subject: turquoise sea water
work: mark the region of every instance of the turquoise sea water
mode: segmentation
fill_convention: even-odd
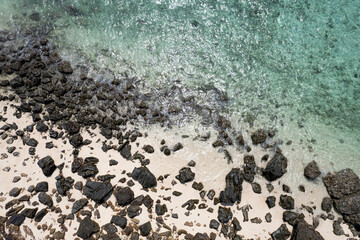
[[[66,0],[0,0],[0,27],[6,28],[23,27],[37,27],[49,32],[51,38],[65,56],[76,62],[80,56],[87,59],[100,68],[107,68],[119,74],[125,74],[139,77],[151,85],[162,86],[170,85],[175,82],[194,89],[215,87],[227,93],[230,99],[227,107],[235,122],[246,121],[250,127],[275,127],[284,140],[292,140],[294,148],[303,149],[304,163],[314,158],[328,165],[332,161],[336,169],[350,167],[360,172],[360,0],[311,0],[297,1],[293,0],[191,1],[178,0],[168,1]]]

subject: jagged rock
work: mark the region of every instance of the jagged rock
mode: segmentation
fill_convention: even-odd
[[[74,202],[72,209],[72,214],[75,214],[76,213],[85,207],[88,203],[88,202],[87,198],[82,198]]]
[[[144,145],[143,150],[148,153],[154,153],[154,148],[150,145]]]
[[[131,203],[134,199],[134,192],[128,187],[124,187],[114,192],[114,194],[118,204],[123,207]]]
[[[20,193],[22,189],[20,188],[14,187],[16,188],[12,188],[9,192],[9,196],[13,197],[17,197]]]
[[[154,200],[153,202],[153,199],[148,195],[146,195],[143,200],[143,202],[144,206],[148,208],[148,209],[152,208]]]
[[[33,147],[36,147],[38,145],[38,141],[36,139],[32,138],[30,138],[27,142],[26,140],[26,145]]]
[[[88,181],[84,187],[83,188],[83,194],[87,197],[91,199],[97,203],[100,204],[104,202],[111,196],[113,189],[111,183],[106,183],[98,182]]]
[[[182,167],[184,168],[180,169],[179,173],[180,174],[175,177],[183,184],[187,182],[189,182],[193,180],[195,176],[195,172],[194,174],[189,167]]]
[[[137,181],[141,184],[143,188],[148,188],[155,187],[157,184],[155,176],[153,175],[147,167],[141,167],[137,168],[134,168],[133,172],[132,173],[132,178]]]
[[[305,218],[304,214],[300,213],[300,214],[295,212],[289,211],[284,211],[283,214],[283,221],[288,223],[293,226],[294,226],[296,220],[303,220]]]
[[[23,215],[19,214],[15,214],[11,216],[8,220],[8,224],[13,224],[11,225],[19,226],[24,222],[25,218]]]
[[[283,154],[276,153],[273,157],[268,163],[263,173],[264,177],[269,181],[273,181],[276,180],[284,175],[287,171],[287,158],[282,155]]]
[[[345,233],[342,227],[341,226],[339,221],[334,221],[333,224],[333,233],[338,236],[345,235]]]
[[[72,187],[72,185],[74,181],[71,177],[63,178],[65,177],[59,176],[61,177],[57,177],[56,187],[58,192],[61,196],[66,196],[66,194]]]
[[[260,184],[254,182],[250,185],[252,186],[252,191],[253,189],[254,193],[261,194],[261,188]]]
[[[64,129],[66,130],[68,134],[73,135],[79,133],[80,129],[80,124],[76,122],[71,121],[67,121],[67,122],[63,124]]]
[[[210,222],[209,227],[212,229],[216,229],[217,230],[220,225],[219,222],[214,219],[213,218]]]
[[[140,234],[143,236],[148,236],[152,228],[151,225],[150,221],[147,222],[139,226]]]
[[[285,240],[289,238],[291,234],[288,229],[286,225],[287,224],[282,224],[277,230],[272,233],[271,234],[272,239],[275,240]]]
[[[119,151],[121,156],[127,160],[130,160],[131,158],[131,146],[128,141],[126,142],[122,145],[119,147],[118,151]]]
[[[82,146],[83,144],[83,140],[82,136],[78,133],[79,134],[75,134],[71,136],[70,135],[69,141],[70,143],[73,147],[78,148]]]
[[[162,216],[163,215],[168,211],[166,205],[164,204],[160,205],[162,204],[156,204],[155,207],[155,211],[158,216]]]
[[[311,226],[304,221],[302,220],[297,220],[295,223],[292,233],[291,240],[324,240],[324,239],[320,234],[319,232],[318,232]]]
[[[243,172],[244,170],[243,176],[245,181],[250,182],[250,183],[254,181],[254,178],[256,174],[256,165],[254,156],[250,155],[246,155],[245,157],[244,155],[244,159]]]
[[[44,132],[48,131],[49,128],[48,127],[43,121],[38,121],[36,125],[36,130],[40,132]]]
[[[87,239],[91,237],[94,233],[96,233],[100,231],[100,228],[98,224],[90,219],[89,217],[85,217],[80,223],[77,233],[77,236],[83,239]]]
[[[111,223],[108,223],[106,224],[102,227],[108,234],[117,233],[118,231],[115,225]],[[126,219],[125,217],[124,219]]]
[[[317,178],[321,173],[319,168],[316,162],[314,161],[311,162],[305,167],[304,172],[304,176],[308,178],[309,179],[313,180]]]
[[[63,61],[59,63],[58,64],[57,68],[59,72],[67,74],[69,74],[73,73],[73,70],[69,62],[67,61]]]
[[[224,223],[224,224],[229,222],[231,219],[233,215],[230,208],[227,208],[219,206],[218,213],[218,219],[220,223]]]
[[[25,209],[21,212],[21,216],[22,215],[25,217],[33,219],[35,216],[38,210],[38,208],[34,208],[30,209],[31,208],[27,208]]]
[[[291,196],[285,195],[281,195],[280,198],[279,204],[283,209],[290,210],[294,209],[294,200]]]
[[[125,228],[127,224],[127,219],[123,217],[115,215],[113,216],[112,217],[110,222],[118,226],[123,229],[125,229]]]
[[[42,182],[40,182],[36,185],[35,190],[37,192],[47,192],[48,190],[48,183],[44,181]]]
[[[243,178],[243,174],[239,168],[233,168],[226,176],[225,181],[226,179],[226,185],[225,190],[220,192],[220,197],[219,197],[221,204],[226,205],[231,205],[238,201],[238,204],[241,200],[242,188]]]
[[[50,156],[46,156],[38,161],[38,165],[42,170],[44,174],[46,177],[50,177],[52,174],[56,169],[56,167],[54,161]]]
[[[35,222],[40,222],[43,218],[48,212],[46,209],[43,209],[39,211],[34,218]]]
[[[94,164],[90,162],[81,165],[77,171],[79,175],[83,177],[83,178],[92,177],[96,175],[99,172],[97,166]]]

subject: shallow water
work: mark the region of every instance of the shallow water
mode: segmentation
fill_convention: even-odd
[[[266,1],[168,1],[62,0],[0,0],[0,27],[11,28],[15,26],[40,28],[49,33],[51,38],[66,58],[78,63],[80,57],[90,61],[100,69],[108,68],[116,73],[139,77],[149,84],[159,86],[171,86],[174,82],[196,89],[206,89],[215,87],[227,93],[230,99],[228,108],[234,124],[240,129],[263,127],[275,127],[284,142],[291,140],[291,145],[284,144],[284,149],[292,158],[305,163],[315,159],[322,163],[327,169],[333,165],[335,169],[350,167],[360,174],[360,151],[358,146],[360,142],[360,66],[360,1],[323,0],[301,1],[280,0]]]

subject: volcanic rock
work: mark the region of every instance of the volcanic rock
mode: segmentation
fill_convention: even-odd
[[[281,177],[287,172],[286,167],[287,169],[287,158],[282,155],[283,154],[277,153],[273,156],[273,157],[268,163],[263,173],[264,177],[269,181],[272,181],[276,180]]]
[[[290,210],[294,209],[294,200],[291,196],[285,195],[281,195],[280,198],[279,204],[283,209]]]
[[[195,176],[195,172],[194,174],[189,167],[182,167],[184,168],[180,169],[179,173],[180,174],[175,177],[183,184],[187,182],[189,182],[193,180]]]
[[[132,178],[137,181],[141,184],[143,188],[148,188],[155,187],[157,184],[155,176],[151,173],[147,167],[140,167],[138,168],[134,168],[133,172],[132,173]]]
[[[124,217],[119,216],[116,215],[112,216],[112,217],[110,222],[118,226],[123,229],[126,227],[127,223],[127,219]]]
[[[38,164],[39,166],[42,170],[45,176],[50,177],[55,170],[56,170],[56,165],[55,167],[54,161],[50,156],[46,156],[38,161]]]
[[[287,224],[282,224],[275,232],[271,233],[271,236],[273,240],[285,240],[289,238],[291,234],[288,229],[286,225]]]
[[[304,176],[311,180],[313,180],[317,178],[321,173],[319,168],[316,162],[314,161],[311,162],[305,167],[304,172]]]
[[[265,142],[266,140],[267,135],[266,135],[265,131],[260,129],[261,130],[258,130],[251,135],[251,137],[253,144],[257,145],[257,144]]]
[[[82,198],[74,202],[72,209],[72,214],[75,214],[76,213],[85,207],[88,203],[88,202],[87,198]]]
[[[319,232],[318,232],[311,226],[304,221],[302,220],[297,220],[295,223],[292,233],[291,240],[324,240],[324,239],[320,234]]]
[[[100,229],[99,225],[95,222],[90,219],[89,217],[85,217],[80,223],[77,233],[77,236],[83,239],[87,239],[91,237],[94,233],[96,233],[101,230]]]
[[[39,197],[39,202],[49,207],[50,209],[53,205],[53,201],[50,195],[47,194],[43,192],[41,192],[40,194],[39,192],[38,199]]]
[[[104,202],[111,196],[113,189],[111,183],[106,183],[98,182],[88,181],[83,188],[83,194],[87,197],[91,199],[97,203],[100,204]]]
[[[226,205],[231,205],[238,201],[238,204],[241,200],[242,188],[243,178],[243,174],[239,168],[233,168],[226,176],[225,181],[226,179],[226,183],[225,190],[220,192],[220,197],[219,197],[221,204]]]
[[[227,208],[219,206],[218,213],[218,219],[220,223],[224,223],[225,224],[229,222],[233,216],[233,215],[230,208]]]
[[[147,222],[139,226],[140,234],[143,236],[148,236],[152,228],[151,225],[150,221]]]
[[[134,199],[134,192],[128,187],[124,187],[117,190],[114,193],[114,195],[116,199],[118,204],[123,207],[131,203]]]

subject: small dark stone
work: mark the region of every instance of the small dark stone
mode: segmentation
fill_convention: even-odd
[[[80,129],[80,124],[76,122],[72,121],[67,121],[67,122],[63,124],[64,129],[69,133],[67,134],[73,135],[79,133]]]
[[[276,197],[273,196],[269,196],[268,198],[267,196],[266,203],[269,208],[271,208],[275,207],[276,201]]]
[[[182,149],[183,147],[183,145],[179,142],[175,144],[173,148],[174,153],[175,152]]]
[[[176,176],[177,179],[183,184],[187,182],[189,182],[193,180],[195,176],[195,172],[194,174],[189,167],[185,167],[183,168],[179,171],[179,175]]]
[[[55,170],[56,170],[56,165],[55,167],[54,161],[50,156],[46,156],[38,161],[38,164],[39,166],[42,170],[45,176],[50,177]]]
[[[290,187],[284,184],[282,186],[283,191],[286,193],[291,193]]]
[[[112,159],[112,160],[109,161],[109,166],[113,166],[118,164],[118,161]]]
[[[233,168],[226,176],[225,181],[226,179],[226,185],[225,190],[220,192],[220,196],[219,199],[222,205],[231,205],[235,203],[236,202],[240,202],[241,200],[242,188],[242,184],[244,180],[243,175],[243,174],[239,168]]]
[[[324,240],[324,239],[320,234],[319,232],[318,232],[311,226],[304,221],[302,220],[296,220],[295,223],[292,233],[291,238],[293,240]]]
[[[38,141],[36,139],[32,138],[30,138],[26,143],[26,145],[33,147],[36,147],[38,145]]]
[[[128,187],[124,187],[114,192],[114,194],[118,204],[123,207],[131,203],[134,199],[134,192]]]
[[[72,135],[69,139],[70,144],[74,147],[77,148],[81,147],[83,144],[83,139],[81,135],[79,134],[74,134],[76,135]]]
[[[13,215],[9,218],[8,223],[16,226],[19,226],[24,222],[25,218],[23,215],[19,214],[15,214]]]
[[[333,233],[338,236],[345,235],[345,233],[342,227],[341,226],[339,221],[334,221],[333,224]]]
[[[285,195],[281,195],[280,198],[279,204],[283,209],[290,210],[294,209],[294,200],[291,196]]]
[[[35,222],[40,222],[43,218],[48,212],[46,209],[43,209],[41,210],[36,214],[34,218]]]
[[[233,215],[230,208],[227,208],[219,206],[218,213],[218,219],[220,223],[224,223],[224,224],[229,222]]]
[[[214,219],[213,218],[210,222],[209,226],[212,230],[213,229],[217,230],[220,225],[219,222]]]
[[[39,183],[38,183],[35,188],[35,191],[38,192],[47,192],[48,190],[48,183],[44,181]]]
[[[287,224],[282,224],[275,232],[271,233],[271,236],[273,240],[285,240],[289,238],[291,234],[288,229],[286,225]]]
[[[73,70],[69,62],[65,61],[63,61],[59,63],[58,64],[57,68],[59,72],[67,74],[69,74],[73,73]]]
[[[155,211],[158,216],[162,216],[163,215],[168,211],[166,205],[164,204],[160,205],[162,204],[156,204],[155,207]]]
[[[153,199],[148,195],[147,194],[144,198],[143,202],[144,206],[145,206],[149,209],[152,208],[154,200],[153,202]]]
[[[328,197],[324,197],[321,204],[321,209],[326,212],[329,213],[331,211],[333,203],[332,199]]]
[[[132,205],[134,204],[130,205],[127,209],[127,213],[129,217],[129,218],[133,218],[141,214],[142,210],[138,205]]]
[[[316,162],[314,161],[311,162],[305,167],[304,172],[304,176],[311,180],[313,180],[317,178],[321,173],[319,168]]]
[[[88,204],[88,202],[87,198],[82,198],[74,202],[72,209],[72,212],[70,213],[75,214],[82,209]]]
[[[293,226],[294,226],[296,220],[301,220],[305,218],[304,214],[301,213],[301,214],[295,212],[289,211],[284,211],[283,214],[283,221],[288,223]]]
[[[193,182],[192,187],[193,188],[196,190],[201,191],[204,187],[202,183],[200,182],[201,183]]]
[[[127,223],[127,219],[123,217],[115,215],[113,216],[112,217],[110,222],[118,226],[123,229],[126,227]]]
[[[78,181],[74,184],[74,188],[77,190],[82,190],[83,186],[83,182],[82,181]]]
[[[72,185],[74,181],[71,177],[63,178],[65,177],[59,176],[61,177],[57,177],[56,187],[58,192],[61,196],[66,196],[66,194],[72,187]]]
[[[13,197],[17,197],[20,193],[21,192],[21,188],[20,188],[14,187],[16,188],[12,188],[9,192],[9,196]]]
[[[50,195],[47,194],[43,192],[41,192],[40,194],[39,192],[38,199],[39,197],[39,202],[49,207],[50,209],[53,205],[53,201]]]
[[[22,215],[25,217],[33,219],[35,216],[37,212],[38,208],[32,208],[34,209],[27,208],[25,209],[21,212],[21,216]]]
[[[102,227],[108,234],[117,233],[118,231],[115,225],[111,223],[108,223],[106,224]]]
[[[99,225],[95,222],[90,219],[89,217],[85,217],[80,223],[77,233],[77,236],[83,239],[87,239],[91,237],[94,233],[97,233],[100,229]]]
[[[152,228],[151,225],[150,221],[147,222],[139,226],[140,234],[143,236],[148,236]]]
[[[49,128],[48,127],[43,121],[38,121],[36,125],[36,130],[40,132],[44,132],[48,131]]]
[[[150,145],[144,145],[143,150],[148,153],[154,153],[154,148]]]
[[[111,195],[113,191],[113,187],[112,187],[111,183],[106,183],[98,182],[88,181],[84,187],[83,188],[83,192],[85,196],[91,199],[97,203],[100,204],[106,201]]]
[[[260,184],[254,182],[250,185],[252,185],[252,190],[253,188],[254,193],[261,194],[261,188]]]

